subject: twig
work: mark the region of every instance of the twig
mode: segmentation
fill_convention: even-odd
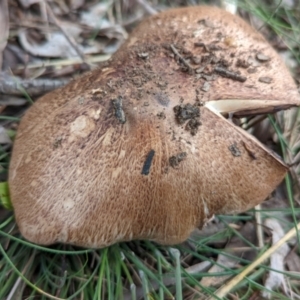
[[[68,35],[64,28],[63,28],[58,20],[54,14],[51,8],[47,3],[47,11],[50,16],[55,24],[61,31],[70,44],[74,49],[78,55],[82,60],[84,62],[86,62],[86,59],[84,54],[79,48],[77,45],[76,41],[71,37]]]
[[[230,78],[230,79],[242,82],[245,82],[247,79],[247,77],[241,75],[235,72],[229,70],[222,67],[216,66],[218,67],[215,67],[214,71],[218,74],[223,77]]]
[[[190,72],[194,72],[194,70],[192,66],[184,59],[172,43],[170,46],[170,47],[172,51],[184,65],[185,66],[187,67]]]
[[[31,96],[40,95],[53,90],[59,87],[66,85],[70,80],[52,79],[23,79],[5,74],[0,76],[0,94],[17,95],[24,95],[24,91]]]
[[[296,225],[298,226],[293,228],[287,233],[275,244],[271,247],[264,253],[255,261],[246,268],[239,274],[232,279],[225,285],[219,289],[215,292],[214,296],[211,297],[207,300],[213,300],[217,298],[223,299],[231,290],[233,288],[239,283],[252,271],[258,266],[264,262],[267,259],[276,251],[290,239],[295,236],[300,228],[300,222]]]
[[[30,64],[29,64],[25,67],[28,69],[40,68],[45,67],[58,67],[67,66],[75,64],[79,64],[83,62],[82,61],[81,59],[77,57],[71,57],[73,58],[63,59],[54,59],[50,61],[38,62]],[[100,63],[101,62],[106,61],[112,56],[109,54],[102,54],[100,55],[88,57],[86,61],[87,61],[88,64]],[[24,69],[24,65],[19,64],[16,69],[20,70]]]
[[[261,205],[259,204],[255,207],[255,211],[256,227],[256,232],[258,241],[258,245],[260,249],[262,249],[264,245],[263,238],[262,222],[261,211]]]

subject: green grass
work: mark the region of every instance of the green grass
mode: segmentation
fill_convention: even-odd
[[[232,225],[255,221],[254,209],[246,214],[231,216],[218,216],[219,222],[224,224],[224,228],[220,231],[205,237],[195,239],[191,238],[188,243],[170,247],[161,246],[149,241],[138,241],[117,244],[107,248],[98,250],[84,249],[62,244],[45,247],[32,244],[21,237],[16,226],[7,195],[6,185],[2,183],[0,189],[2,204],[5,208],[0,208],[0,299],[40,299],[81,299],[85,300],[116,299],[178,299],[205,299],[212,296],[217,287],[206,287],[201,284],[201,279],[208,277],[233,276],[237,274],[253,261],[235,255],[224,249],[224,238],[240,237],[248,248],[257,251],[257,257],[265,252],[269,245],[268,243],[261,249],[243,237]],[[288,9],[280,0],[271,6],[261,1],[238,1],[238,7],[265,22],[261,30],[268,28],[269,37],[279,36],[286,44],[296,61],[300,64],[300,27],[299,23],[300,9]],[[295,181],[289,174],[285,180],[286,195],[289,201],[289,208],[281,209],[258,209],[264,221],[272,212],[272,217],[278,218],[286,231],[298,223],[300,210],[294,198],[295,190]],[[249,299],[255,292],[265,290],[263,279],[271,269],[267,261],[232,289],[232,293],[240,299]],[[278,136],[278,141],[282,155],[288,162],[290,155],[296,156],[300,148],[295,141],[290,145],[291,138],[285,138],[284,130],[288,115],[272,115],[268,118]],[[211,265],[219,265],[216,261],[219,254],[229,258],[235,257],[240,263],[234,268],[224,268],[221,272],[207,273],[207,267],[194,273],[190,269],[207,260]],[[10,148],[0,147],[0,173],[4,178],[9,166]],[[290,282],[290,288],[299,295],[299,275],[285,271],[285,276]],[[279,290],[271,291],[272,299],[291,299]],[[0,116],[0,121],[11,122],[18,122],[19,118],[14,115]],[[172,7],[180,2],[189,5],[203,3],[203,1],[172,1]],[[299,134],[300,119],[294,118],[295,134]],[[291,221],[285,221],[273,213],[278,213],[290,217]],[[160,1],[160,3],[170,6],[171,1]],[[298,244],[295,251],[299,255]],[[233,299],[229,296],[223,299]]]

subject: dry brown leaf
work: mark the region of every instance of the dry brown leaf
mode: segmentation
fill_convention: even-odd
[[[270,260],[270,268],[273,268],[269,273],[267,278],[265,282],[265,288],[271,291],[279,287],[283,288],[287,295],[287,289],[285,280],[283,272],[285,271],[284,262],[286,256],[290,250],[289,246],[285,243],[275,252],[271,255]],[[272,245],[276,244],[285,234],[282,228],[280,223],[275,219],[265,219],[265,225],[272,230]],[[271,293],[265,290],[262,292],[262,296],[266,298],[271,298]]]
[[[82,11],[80,17],[80,22],[92,28],[103,28],[108,27],[112,25],[105,17],[105,15],[112,4],[111,0],[110,2],[104,3],[99,3],[90,7],[87,11]]]
[[[236,267],[238,263],[238,260],[234,258],[229,257],[226,255],[220,254],[218,257],[216,264],[215,264],[209,269],[208,273],[221,273],[225,271],[229,268],[230,269]],[[219,286],[225,281],[232,276],[228,275],[224,275],[222,276],[208,276],[203,278],[200,282],[200,284],[206,287],[212,287]]]
[[[0,71],[2,68],[2,57],[4,48],[6,47],[7,41],[9,34],[9,18],[8,9],[7,0],[1,0],[0,3]]]
[[[62,32],[54,32],[48,35],[46,42],[40,43],[32,41],[28,36],[28,31],[20,30],[18,34],[20,43],[24,49],[33,55],[37,56],[46,57],[74,57],[78,55],[75,50]],[[72,37],[75,40],[81,42],[80,36],[82,29],[78,26],[73,23],[61,22],[61,26],[64,28],[68,35]],[[79,44],[78,46],[81,51],[85,54],[92,54],[101,52],[103,46],[99,43],[94,42],[91,46],[87,45],[83,46]]]
[[[289,271],[295,272],[299,272],[300,274],[300,258],[295,251],[291,251],[286,258],[286,265]]]
[[[112,46],[107,39],[103,40],[84,40],[81,36],[83,31],[82,27],[74,23],[62,21],[60,20],[60,25],[68,36],[72,39],[77,42],[78,49],[85,54],[109,53],[115,51],[128,35],[121,26],[109,26],[101,30],[101,33],[109,39],[113,40],[113,49],[109,48]],[[19,40],[22,46],[26,51],[35,56],[46,57],[74,57],[78,56],[77,52],[67,39],[64,33],[57,31],[48,34],[46,38],[46,42],[37,41],[30,37],[30,31],[20,30],[18,33]]]
[[[213,266],[207,273],[220,273],[237,266],[239,262],[239,258],[243,257],[246,255],[251,255],[251,257],[255,254],[251,248],[249,248],[249,251],[239,251],[239,248],[243,248],[248,245],[242,240],[237,236],[233,236],[233,237],[228,244],[225,251],[228,250],[230,251],[230,255],[223,254],[219,254],[217,261]],[[201,280],[201,284],[208,287],[211,286],[219,286],[231,276],[229,275],[222,276],[217,276],[205,277]],[[241,229],[240,233],[244,238],[253,243],[255,242],[255,228],[252,222],[247,222]]]
[[[0,144],[11,144],[12,142],[5,129],[3,126],[0,126]]]
[[[70,0],[69,3],[69,5],[72,10],[76,10],[83,6],[85,2],[85,0]]]
[[[105,12],[106,14],[108,8],[112,3],[102,4],[104,3],[100,3],[90,7],[88,11],[82,12],[80,18],[80,23],[91,28],[98,30],[98,35],[103,36],[111,40],[110,41],[103,51],[105,53],[114,53],[124,41],[128,36],[127,32],[121,25],[113,23],[105,17]]]
[[[40,2],[40,0],[20,0],[18,1],[24,8],[28,8],[33,4]]]

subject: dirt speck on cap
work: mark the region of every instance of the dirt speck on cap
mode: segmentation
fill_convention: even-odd
[[[195,119],[192,119],[188,121],[185,128],[188,131],[190,131],[191,135],[195,136],[198,131],[199,126],[202,124],[199,120]]]
[[[236,63],[236,67],[247,68],[251,65],[250,64],[247,60],[238,58]]]
[[[157,113],[157,117],[160,119],[166,119],[166,116],[164,112],[159,112],[161,113]]]
[[[204,82],[203,87],[202,85],[201,90],[205,92],[209,91],[210,87],[210,83],[208,82]]]
[[[230,78],[230,79],[242,82],[244,82],[248,79],[246,77],[241,75],[238,73],[227,69],[223,67],[218,66],[214,69],[217,74],[223,77]]]
[[[191,133],[193,135],[194,135],[198,132],[198,128],[201,124],[200,119],[200,110],[199,106],[190,104],[191,103],[188,103],[184,105],[182,104],[178,105],[173,108],[174,110],[176,120],[180,125],[186,123],[184,122],[188,121],[185,127],[185,129]]]
[[[123,108],[123,102],[122,104],[123,99],[122,96],[118,96],[117,98],[112,100],[112,103],[115,111],[115,115],[117,119],[118,119],[120,123],[124,124],[126,121],[126,117]]]
[[[272,78],[270,77],[259,77],[258,81],[259,79],[259,83],[260,82],[264,83],[269,84],[272,82]]]
[[[249,74],[253,74],[257,72],[257,68],[255,67],[250,67],[252,68],[247,69],[247,71]]]
[[[182,152],[178,154],[170,157],[169,159],[169,163],[171,167],[176,168],[179,164],[179,163],[185,159],[186,159],[187,155],[187,153],[186,152]]]
[[[147,52],[142,52],[137,54],[139,58],[146,59],[149,57],[149,53]]]
[[[261,61],[262,62],[266,62],[270,60],[270,57],[260,52],[261,53],[257,53],[256,56],[257,60]]]
[[[190,119],[193,119],[197,117],[200,117],[200,111],[199,107],[193,105],[189,103],[188,103],[184,105],[183,104],[175,106],[174,109],[176,119],[179,124],[183,124],[186,121]]]
[[[228,148],[231,153],[234,157],[238,157],[241,156],[241,152],[238,147],[236,143],[232,143],[234,144],[231,144]]]

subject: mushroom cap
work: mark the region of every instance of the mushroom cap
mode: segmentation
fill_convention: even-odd
[[[9,173],[10,192],[17,222],[24,237],[33,242],[43,244],[62,242],[88,247],[104,247],[117,242],[135,239],[148,239],[164,244],[172,244],[184,241],[195,227],[201,227],[215,214],[237,213],[249,209],[264,200],[280,182],[286,173],[287,166],[253,137],[223,117],[222,112],[243,115],[271,112],[300,104],[299,96],[292,78],[277,54],[264,39],[240,18],[217,8],[204,6],[170,10],[148,18],[139,25],[109,62],[65,86],[42,97],[27,111],[20,124],[13,151]]]

